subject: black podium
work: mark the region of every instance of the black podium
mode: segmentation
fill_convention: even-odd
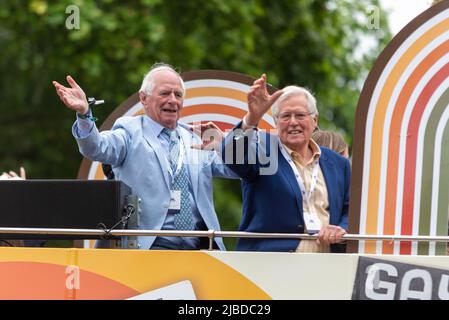
[[[131,193],[131,188],[121,181],[113,180],[100,181],[96,180],[6,180],[0,182],[0,227],[27,228],[58,228],[81,229],[97,229],[99,224],[103,224],[106,228],[110,228],[123,218],[128,201],[128,197]],[[86,239],[86,236],[34,235],[0,234],[0,239]],[[93,235],[88,238],[98,238]]]

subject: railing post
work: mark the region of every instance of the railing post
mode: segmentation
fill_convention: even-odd
[[[208,230],[209,246],[208,250],[211,251],[213,250],[213,240],[214,242],[215,231],[213,230]]]

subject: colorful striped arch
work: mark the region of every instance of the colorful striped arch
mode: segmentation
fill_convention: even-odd
[[[353,166],[353,177],[351,183],[350,232],[363,234],[448,236],[449,168],[449,2],[445,1],[433,6],[410,22],[389,44],[377,60],[364,85],[356,112]],[[361,253],[438,255],[446,253],[446,243],[360,241],[356,250]]]
[[[246,113],[247,109],[247,102],[246,95],[250,87],[256,79],[247,75],[228,71],[208,70],[201,70],[183,73],[182,76],[184,80],[186,89],[186,96],[181,114],[180,121],[188,124],[212,121],[215,123],[223,130],[229,129],[235,126],[243,117]],[[142,104],[140,103],[138,93],[136,92],[114,110],[100,127],[100,131],[110,129],[115,121],[122,116],[133,116],[145,113]],[[95,179],[100,180],[105,179],[100,162],[93,162],[87,159],[83,159],[78,174],[78,179]],[[259,123],[259,127],[266,130],[275,128],[274,120],[271,115],[270,110]],[[268,86],[269,93],[273,93],[276,89],[272,86]]]

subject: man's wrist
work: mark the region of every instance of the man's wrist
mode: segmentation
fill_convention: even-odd
[[[243,138],[252,136],[254,132],[257,132],[257,125],[248,125],[247,121],[246,120],[246,115],[245,115],[242,120],[242,123],[240,127],[235,129],[234,132],[234,140],[238,140]]]
[[[77,111],[77,117],[82,118],[80,119],[85,119],[89,117],[91,115],[91,111],[89,107],[83,112],[84,111]]]
[[[87,102],[86,105],[81,108],[82,109],[76,110],[77,112],[77,114],[82,115],[86,115],[90,113],[91,111],[90,105]]]
[[[87,118],[89,116],[90,112],[88,111],[84,113],[80,112],[77,112],[77,116],[81,118]]]
[[[257,121],[254,125],[251,121],[252,120],[248,120],[248,114],[247,114],[243,117],[242,122],[242,128],[243,130],[252,129],[256,129],[258,124],[258,122]]]
[[[88,111],[84,114],[77,112],[77,118],[82,119],[88,119],[93,121],[97,121],[98,119],[92,115],[92,111],[90,107],[86,110]]]

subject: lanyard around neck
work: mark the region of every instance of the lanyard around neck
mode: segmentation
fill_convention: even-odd
[[[303,200],[307,203],[308,203],[316,187],[318,177],[319,161],[314,159],[314,163],[312,171],[312,176],[310,188],[308,193],[306,193],[304,182],[293,160],[286,150],[284,145],[282,143],[281,146],[281,152],[284,157],[287,161],[291,167],[295,175],[297,182],[302,194]]]

